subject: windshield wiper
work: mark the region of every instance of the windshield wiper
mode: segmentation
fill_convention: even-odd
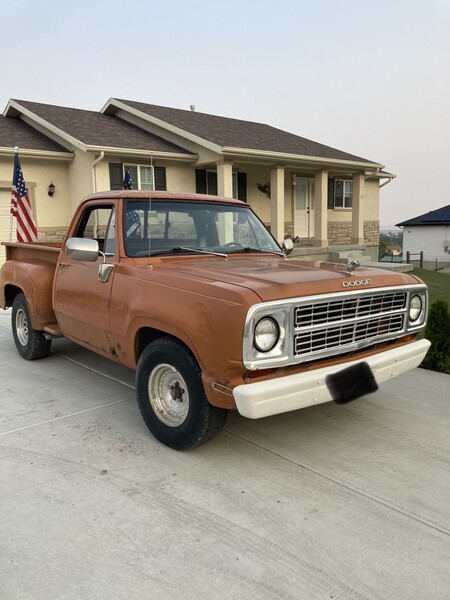
[[[285,254],[281,251],[267,250],[255,247],[247,246],[248,247],[243,247],[236,250],[233,250],[230,254],[246,252],[247,253],[251,252],[266,253],[273,254],[278,256],[285,257]]]
[[[192,252],[196,253],[212,255],[221,257],[228,258],[227,254],[211,251],[189,247],[178,246],[170,249],[164,249],[155,251],[151,251],[150,257],[159,255],[164,254],[169,254],[185,252]]]

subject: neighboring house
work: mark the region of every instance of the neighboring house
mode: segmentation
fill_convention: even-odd
[[[78,203],[90,192],[122,188],[125,168],[130,171],[134,188],[209,193],[239,198],[249,203],[280,242],[286,235],[296,239],[300,246],[312,246],[318,255],[327,258],[332,250],[329,246],[354,244],[375,260],[378,253],[379,231],[379,189],[395,176],[384,171],[382,165],[263,124],[124,100],[110,99],[100,112],[90,111],[10,99],[0,123],[0,239],[6,239],[14,150],[15,146],[20,147],[20,157],[41,240],[60,240]],[[50,197],[47,192],[50,182],[55,185],[55,193]]]
[[[405,262],[407,258],[408,253],[411,260],[418,259],[418,255],[423,251],[423,261],[425,267],[432,268],[450,266],[450,204],[441,208],[397,224],[397,226],[403,228],[403,257]]]

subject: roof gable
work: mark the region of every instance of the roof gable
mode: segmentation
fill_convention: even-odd
[[[439,209],[423,214],[419,216],[403,222],[397,224],[397,226],[427,226],[450,225],[450,204]]]
[[[13,148],[18,147],[22,150],[28,150],[48,152],[65,152],[69,155],[72,155],[68,150],[61,145],[55,142],[26,123],[18,118],[7,118],[0,114],[0,146],[3,148]]]
[[[71,143],[79,142],[85,146],[93,146],[102,148],[117,148],[150,152],[163,152],[190,155],[188,151],[172,143],[112,115],[107,115],[99,112],[51,105],[27,101],[13,100],[14,108],[12,113],[17,113],[22,108],[33,116],[53,126]]]
[[[207,114],[194,111],[177,109],[121,99],[111,99],[102,110],[106,114],[114,114],[119,107],[125,109],[130,108],[145,116],[152,118],[176,128],[181,132],[186,132],[198,138],[222,148],[248,149],[272,153],[280,153],[311,157],[317,157],[332,160],[365,163],[372,165],[383,166],[365,159],[264,124]]]

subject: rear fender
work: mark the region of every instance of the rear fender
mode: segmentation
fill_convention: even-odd
[[[32,327],[37,330],[43,330],[45,325],[56,322],[56,318],[53,310],[52,303],[53,270],[49,269],[49,264],[41,264],[21,263],[18,270],[16,261],[8,261],[2,266],[1,275],[1,306],[5,309],[12,306],[15,296],[19,293],[23,293],[27,301]]]

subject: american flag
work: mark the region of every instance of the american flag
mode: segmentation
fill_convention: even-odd
[[[124,180],[123,185],[123,189],[128,190],[133,190],[131,177],[128,169],[126,169],[125,172]]]
[[[17,221],[17,242],[38,242],[36,222],[35,223],[29,198],[19,159],[18,153],[16,151],[14,162],[11,203],[10,211],[12,216],[16,217]]]

